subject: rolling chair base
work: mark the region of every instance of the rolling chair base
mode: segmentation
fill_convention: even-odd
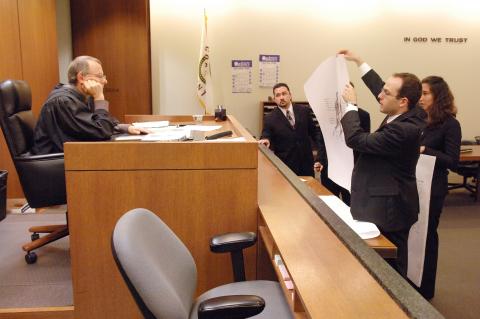
[[[22,249],[27,252],[25,259],[28,264],[32,264],[36,262],[37,258],[36,254],[32,250],[39,248],[49,243],[65,237],[69,235],[68,225],[50,225],[48,226],[36,226],[29,229],[30,232],[33,232],[32,237],[32,241],[22,246]],[[40,237],[38,233],[47,233],[47,235]]]

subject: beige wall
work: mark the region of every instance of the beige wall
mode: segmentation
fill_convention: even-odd
[[[433,74],[443,76],[450,85],[457,101],[464,138],[472,138],[480,133],[478,122],[480,114],[474,76],[480,71],[475,59],[480,55],[480,45],[478,41],[480,34],[480,5],[466,0],[448,1],[414,0],[394,1],[344,1],[327,4],[322,1],[299,0],[295,1],[268,0],[256,1],[213,1],[151,0],[151,16],[153,113],[170,114],[193,114],[201,111],[195,96],[197,62],[199,54],[200,37],[203,18],[203,5],[207,10],[215,104],[222,104],[256,135],[259,129],[259,100],[265,100],[271,93],[269,88],[258,88],[258,54],[281,54],[280,80],[289,83],[296,101],[305,99],[303,84],[318,64],[341,48],[349,48],[361,54],[384,78],[396,71],[407,71],[415,73],[421,78]],[[231,94],[231,59],[253,59],[253,90],[251,94]],[[372,127],[376,127],[383,117],[379,112],[375,100],[362,84],[356,66],[349,65],[351,80],[357,85],[360,103],[371,113]],[[458,37],[469,38],[465,44],[437,43],[403,43],[404,36],[415,37]]]

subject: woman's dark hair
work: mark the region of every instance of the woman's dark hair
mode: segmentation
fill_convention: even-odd
[[[442,123],[446,120],[448,116],[456,116],[457,110],[454,101],[454,97],[446,81],[442,77],[436,76],[428,76],[422,80],[422,84],[424,83],[429,85],[431,93],[433,97],[433,103],[429,110],[427,111],[429,115],[427,126],[435,126]]]

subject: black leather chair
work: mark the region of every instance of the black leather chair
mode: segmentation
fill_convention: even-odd
[[[35,119],[31,109],[31,91],[29,86],[25,81],[15,80],[6,80],[0,84],[0,124],[12,159],[19,177],[22,188],[29,206],[33,208],[38,208],[66,204],[66,192],[64,162],[64,153],[42,155],[31,155],[29,151],[33,143],[33,132],[35,125]],[[32,250],[69,235],[68,225],[33,226],[29,229],[32,241],[26,244],[22,248],[27,253],[25,257],[26,262],[30,264],[36,262],[37,256]],[[39,233],[46,233],[47,235],[40,237]]]
[[[480,183],[480,162],[460,162],[455,172],[463,177],[463,182],[459,183],[449,184],[448,190],[451,190],[460,188],[464,188],[471,192],[476,202],[478,199],[478,195]],[[480,144],[480,137],[475,137],[476,141],[468,140],[462,140],[461,145],[471,145]]]

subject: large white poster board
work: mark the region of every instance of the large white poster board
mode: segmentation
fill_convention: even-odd
[[[346,104],[342,97],[342,93],[349,79],[346,63],[343,56],[333,56],[321,63],[306,82],[304,88],[307,99],[317,118],[324,137],[329,162],[328,171],[328,175],[335,183],[350,191],[351,181],[351,177],[354,163],[353,158],[353,151],[346,145],[343,130],[340,121],[345,112]]]
[[[410,228],[408,243],[408,264],[407,277],[418,286],[420,286],[422,279],[425,253],[426,239],[428,227],[431,187],[434,167],[436,158],[432,156],[421,154],[417,164],[416,170],[417,186],[419,197],[419,202],[420,210],[417,222]]]

